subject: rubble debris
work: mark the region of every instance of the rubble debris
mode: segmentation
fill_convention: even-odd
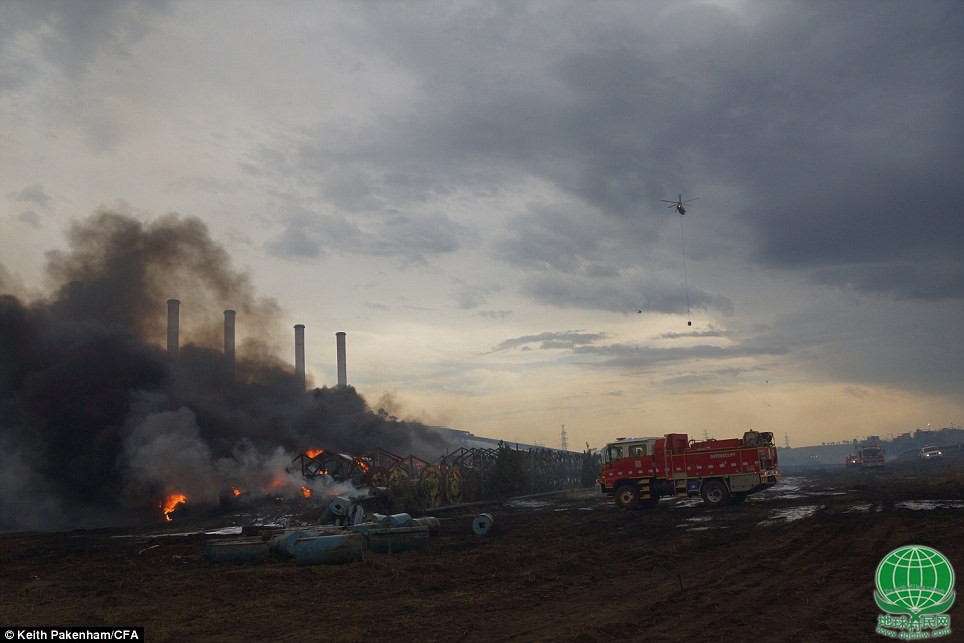
[[[299,565],[336,564],[363,560],[365,551],[380,554],[389,554],[428,547],[431,536],[439,533],[440,521],[434,517],[413,518],[409,513],[387,515],[375,513],[366,515],[360,503],[341,496],[330,501],[323,517],[324,524],[284,529],[262,529],[257,538],[245,537],[234,540],[219,540],[204,546],[204,559],[213,562],[243,562],[263,560],[270,554],[295,561]]]

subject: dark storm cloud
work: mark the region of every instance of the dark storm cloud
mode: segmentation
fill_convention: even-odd
[[[379,32],[381,48],[422,87],[422,99],[377,123],[366,123],[366,136],[325,137],[325,146],[305,146],[303,162],[316,169],[331,161],[364,169],[367,186],[352,199],[391,191],[389,176],[410,195],[493,189],[520,176],[534,176],[624,224],[621,237],[652,244],[655,234],[639,239],[640,231],[657,227],[665,214],[658,200],[707,185],[726,184],[740,200],[714,203],[706,192],[700,205],[715,213],[714,231],[723,231],[742,255],[761,267],[813,272],[814,282],[912,298],[958,297],[964,288],[964,271],[957,241],[964,236],[964,190],[957,174],[963,165],[964,6],[957,2],[875,2],[750,2],[736,13],[713,5],[677,3],[593,6],[611,20],[586,19],[583,30],[570,34],[563,26],[570,13],[543,11],[548,5],[525,5],[532,13],[505,5],[461,6],[403,22],[407,29]],[[520,217],[494,248],[499,259],[566,273],[591,262],[613,230],[577,226],[550,210],[533,210]],[[375,30],[398,26],[383,16],[370,18]]]
[[[386,222],[386,235],[369,229],[346,250],[416,262],[459,248],[459,234],[446,219],[423,214],[426,204],[455,194],[481,197],[504,194],[531,178],[545,183],[615,225],[577,225],[551,208],[528,208],[490,247],[495,258],[547,271],[583,270],[602,279],[629,265],[629,250],[655,244],[666,214],[658,200],[680,193],[698,194],[717,241],[704,247],[706,253],[730,253],[761,268],[801,271],[818,284],[919,299],[959,297],[964,288],[964,267],[956,243],[964,234],[964,187],[957,176],[964,163],[964,82],[964,5],[955,0],[814,2],[755,1],[728,8],[699,2],[563,3],[556,2],[359,5],[359,49],[346,51],[346,62],[364,70],[382,62],[404,88],[398,101],[350,118],[334,118],[306,125],[259,146],[239,163],[260,178],[286,179],[313,189],[344,216],[403,210],[411,222]],[[4,3],[0,43],[30,32],[47,62],[75,78],[103,51],[120,52],[141,37],[165,5],[151,2],[63,2]],[[326,254],[323,236],[333,232],[280,214],[283,229],[268,246],[274,254],[308,257]],[[85,96],[80,120],[94,149],[107,149],[125,136],[95,96]],[[1,44],[2,68],[25,83],[38,63]],[[725,194],[707,190],[725,184]]]

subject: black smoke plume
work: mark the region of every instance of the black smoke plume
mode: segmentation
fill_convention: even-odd
[[[142,511],[157,514],[158,503],[167,493],[184,493],[193,504],[215,504],[223,490],[234,488],[257,493],[276,487],[293,455],[311,447],[359,455],[377,446],[404,455],[435,456],[446,449],[438,433],[417,423],[391,422],[370,411],[364,399],[350,386],[300,391],[291,365],[277,358],[287,324],[276,301],[257,296],[248,275],[233,268],[228,255],[198,218],[170,215],[145,223],[124,212],[100,211],[68,229],[69,251],[48,253],[47,273],[57,288],[48,298],[28,301],[9,293],[0,295],[0,529],[51,529],[121,523]],[[167,299],[181,299],[181,351],[175,364],[166,352]],[[229,368],[222,353],[224,309],[237,310],[238,345],[235,370]],[[0,281],[0,294],[12,289]]]

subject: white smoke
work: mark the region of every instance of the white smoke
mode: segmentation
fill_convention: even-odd
[[[190,409],[183,407],[174,411],[149,412],[133,422],[130,432],[124,444],[125,466],[128,484],[125,490],[125,498],[131,506],[143,506],[146,500],[173,493],[184,493],[192,503],[215,504],[218,498],[218,482],[209,447],[202,439],[195,415]]]

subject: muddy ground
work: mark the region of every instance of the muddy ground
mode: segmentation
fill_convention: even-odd
[[[393,555],[368,555],[363,562],[332,566],[298,567],[293,561],[276,559],[258,563],[209,563],[202,559],[203,544],[221,534],[168,535],[226,525],[230,518],[177,519],[171,525],[132,530],[91,530],[49,534],[7,534],[0,536],[0,625],[32,626],[77,625],[144,626],[147,641],[333,640],[460,641],[831,641],[885,640],[874,633],[879,612],[873,598],[875,568],[883,556],[900,545],[921,544],[936,548],[950,559],[960,577],[964,575],[964,478],[958,466],[910,467],[874,475],[811,472],[787,477],[783,483],[736,506],[712,510],[693,500],[662,500],[656,508],[624,512],[592,490],[515,501],[502,505],[436,512],[442,527],[426,549]],[[472,519],[482,510],[494,516],[495,528],[482,538],[471,531]],[[950,612],[953,634],[964,633],[964,601],[958,600]]]

